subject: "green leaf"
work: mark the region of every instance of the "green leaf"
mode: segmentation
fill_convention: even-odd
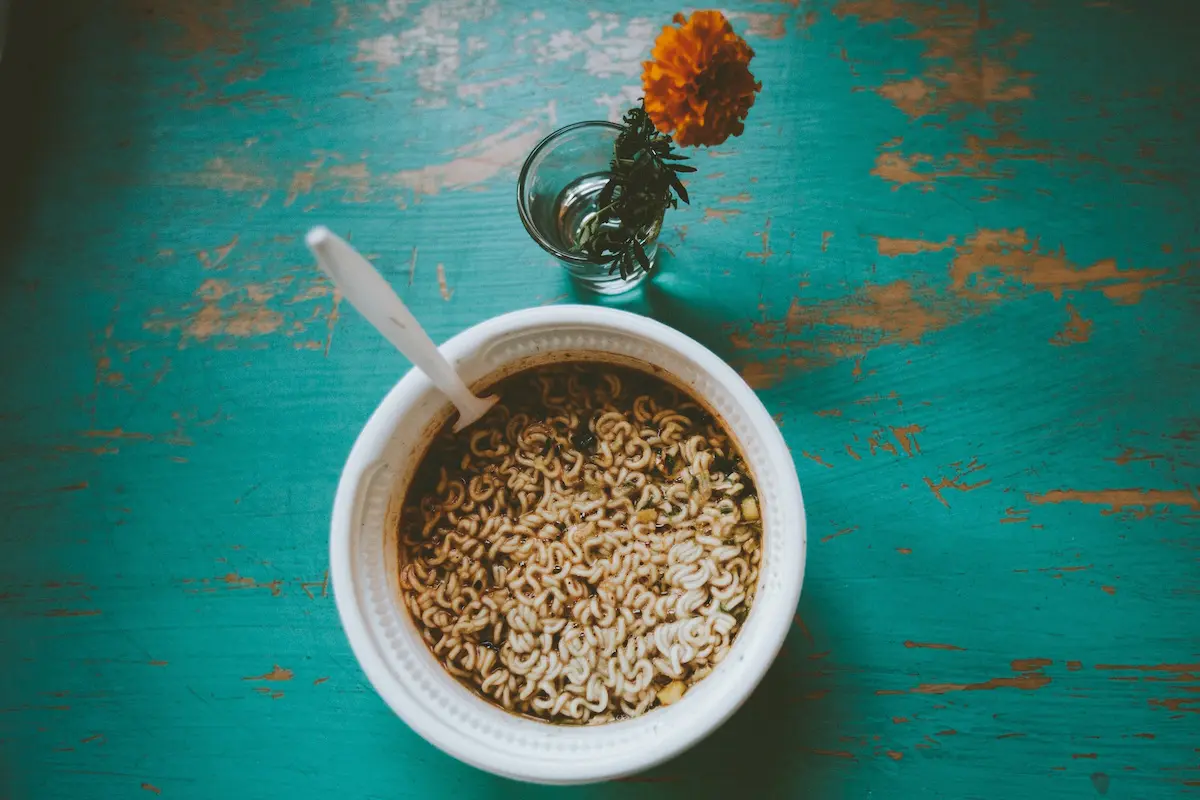
[[[606,265],[611,273],[618,271],[627,278],[640,267],[649,271],[653,266],[639,237],[660,223],[665,210],[678,207],[678,201],[690,202],[686,189],[676,174],[695,172],[696,168],[682,165],[689,157],[676,152],[672,136],[658,131],[641,101],[638,106],[628,109],[615,142],[611,166],[612,174],[597,197],[600,213],[593,217],[595,228],[581,236],[581,243],[594,263]]]
[[[683,202],[690,205],[688,193],[676,174],[671,173],[670,180],[673,188]]]
[[[611,204],[615,191],[619,182],[618,178],[613,177],[604,186],[597,200],[598,208],[602,210]]]
[[[593,238],[587,244],[586,249],[589,259],[596,261],[600,260],[604,248],[602,243],[597,238]]]
[[[642,268],[648,272],[650,269],[650,263],[642,244],[638,239],[634,238],[632,241],[634,254]]]

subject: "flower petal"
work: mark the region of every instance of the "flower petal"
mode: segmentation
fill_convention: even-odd
[[[743,122],[761,86],[749,71],[748,64],[755,54],[718,10],[695,11],[688,20],[677,14],[673,20],[679,27],[665,26],[651,51],[652,60],[643,63],[643,87],[647,112],[659,131],[671,133],[679,145],[716,145],[745,131]]]

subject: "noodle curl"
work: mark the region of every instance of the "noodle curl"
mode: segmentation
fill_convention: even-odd
[[[447,425],[430,447],[407,493],[400,521],[400,583],[403,599],[431,652],[462,683],[506,710],[554,723],[596,724],[634,716],[675,700],[710,672],[726,657],[752,604],[760,566],[762,529],[754,484],[731,437],[702,407],[667,383],[635,370],[596,364],[564,364],[518,373],[494,389],[504,399],[469,430],[456,436]]]

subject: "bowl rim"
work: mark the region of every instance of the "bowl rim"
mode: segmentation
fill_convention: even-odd
[[[799,528],[795,567],[782,570],[784,581],[774,612],[759,629],[760,653],[739,680],[727,684],[700,726],[661,725],[672,712],[669,707],[631,721],[594,726],[561,726],[561,730],[586,739],[588,731],[612,730],[612,726],[643,724],[651,715],[657,719],[654,744],[631,758],[576,759],[567,770],[549,760],[522,764],[519,769],[501,752],[480,747],[432,709],[410,701],[415,696],[398,681],[366,620],[353,579],[354,545],[362,487],[378,462],[378,451],[396,431],[396,420],[421,394],[428,379],[414,368],[392,386],[358,434],[339,479],[330,527],[330,575],[340,621],[356,658],[376,692],[399,718],[422,738],[458,760],[500,776],[537,783],[570,784],[607,780],[646,770],[687,750],[723,724],[750,696],[776,658],[790,628],[803,583],[807,557],[807,521],[795,462],[779,429],[757,395],[727,363],[699,342],[656,320],[612,308],[566,304],[514,311],[488,319],[454,336],[439,348],[453,362],[475,354],[500,336],[526,330],[586,324],[643,337],[690,360],[727,389],[761,435],[767,463],[778,469],[779,493],[776,503],[788,504]],[[475,697],[481,708],[495,709],[485,700]]]

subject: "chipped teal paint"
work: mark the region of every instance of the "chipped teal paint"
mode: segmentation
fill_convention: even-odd
[[[354,313],[339,316],[296,236],[317,220],[351,235],[389,275],[439,340],[497,313],[571,296],[562,272],[523,233],[512,204],[515,169],[528,146],[550,128],[619,108],[656,27],[677,9],[660,2],[639,4],[640,20],[608,2],[593,11],[480,0],[420,2],[18,2],[0,75],[9,113],[5,118],[2,449],[0,795],[13,798],[161,797],[708,796],[712,791],[820,797],[1167,797],[1196,791],[1199,694],[1197,298],[1197,59],[1188,4],[1111,2],[807,2],[728,6],[755,48],[763,90],[744,137],[700,158],[693,207],[670,215],[666,240],[675,256],[645,293],[620,302],[698,336],[754,379],[797,456],[811,517],[810,569],[795,631],[763,686],[736,719],[688,755],[624,784],[562,791],[521,788],[459,765],[418,739],[371,692],[346,645],[324,584],[326,523],[338,470],[360,425],[406,364]]]

